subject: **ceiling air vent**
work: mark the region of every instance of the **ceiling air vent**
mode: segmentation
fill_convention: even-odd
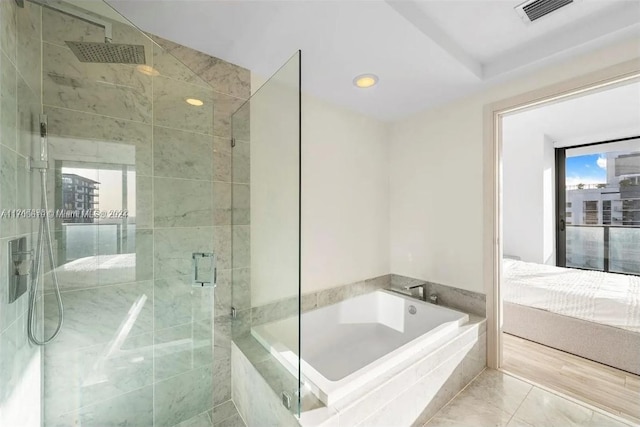
[[[522,19],[527,23],[533,22],[561,8],[577,1],[578,0],[529,0],[517,6],[515,9]]]

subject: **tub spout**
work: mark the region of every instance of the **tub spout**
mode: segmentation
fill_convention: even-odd
[[[421,300],[426,301],[428,300],[428,295],[427,284],[425,281],[425,283],[409,285],[404,286],[403,289],[411,292],[412,296],[416,296],[420,298]],[[416,290],[418,295],[415,295]]]

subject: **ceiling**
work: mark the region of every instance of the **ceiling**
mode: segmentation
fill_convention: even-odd
[[[505,117],[503,126],[506,144],[508,139],[518,138],[518,135],[546,135],[553,141],[556,147],[565,147],[631,137],[640,136],[640,83],[634,83],[577,97],[564,101],[544,105]],[[639,146],[636,140],[635,147]]]
[[[522,0],[387,0],[314,0],[264,1],[124,0],[107,0],[111,5],[142,29],[247,68],[263,76],[270,76],[299,48],[303,53],[303,88],[321,98],[383,120],[392,120],[445,102],[535,68],[620,39],[640,36],[640,0],[580,0],[530,24],[524,23],[513,9]],[[379,76],[379,84],[369,89],[358,89],[352,83],[354,76],[371,72]]]

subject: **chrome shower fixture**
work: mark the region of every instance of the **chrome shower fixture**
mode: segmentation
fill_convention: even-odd
[[[120,44],[112,43],[112,23],[83,9],[61,2],[53,2],[42,0],[28,0],[36,4],[59,12],[84,21],[97,26],[104,28],[105,32],[104,42],[64,41],[80,62],[89,63],[137,64],[146,64],[145,49],[143,45],[125,44]],[[24,7],[24,0],[17,2],[20,7]]]

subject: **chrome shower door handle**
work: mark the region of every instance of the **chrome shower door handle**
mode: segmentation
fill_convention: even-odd
[[[192,269],[193,275],[192,285],[200,287],[215,287],[217,279],[217,267],[216,263],[217,259],[215,253],[197,252],[192,253]]]

